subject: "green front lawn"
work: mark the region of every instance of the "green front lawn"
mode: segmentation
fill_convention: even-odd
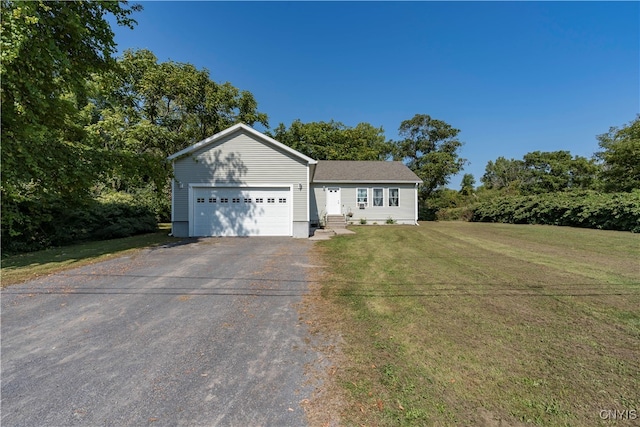
[[[329,337],[342,334],[342,358],[326,387],[335,387],[335,395],[345,396],[345,402],[339,404],[345,425],[498,425],[499,421],[549,426],[587,426],[612,424],[600,416],[602,410],[639,411],[640,403],[640,234],[546,226],[444,222],[407,226],[353,227],[357,235],[335,237],[315,245],[327,268],[322,279],[317,309],[311,310],[309,322]]]
[[[1,283],[2,287],[18,283],[41,276],[111,258],[133,252],[141,248],[178,241],[179,239],[167,236],[170,231],[170,224],[160,224],[158,232],[123,238],[100,241],[86,242],[73,245],[17,255],[9,256],[2,259],[1,272]]]

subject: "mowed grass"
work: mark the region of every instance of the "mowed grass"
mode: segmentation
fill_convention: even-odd
[[[0,281],[2,287],[19,283],[42,276],[58,272],[70,268],[77,267],[131,253],[141,248],[179,241],[180,239],[168,236],[170,232],[170,224],[159,224],[158,232],[123,238],[100,241],[85,242],[73,245],[48,249],[40,251],[4,257],[1,262]]]
[[[342,359],[333,378],[347,395],[341,418],[345,425],[507,425],[581,426],[610,425],[616,422],[603,417],[601,411],[633,411],[640,416],[640,234],[545,226],[467,223],[463,222],[430,222],[415,226],[352,227],[357,234],[337,237],[315,245],[327,268],[320,287],[324,306],[313,313],[325,334],[342,334]],[[627,412],[627,420],[616,420],[621,425],[630,425],[634,412]]]

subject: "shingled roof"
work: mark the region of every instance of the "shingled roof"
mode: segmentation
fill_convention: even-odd
[[[315,168],[315,172],[313,178],[313,182],[320,183],[343,183],[347,182],[360,183],[422,183],[421,179],[405,165],[401,162],[397,161],[339,161],[319,160]]]

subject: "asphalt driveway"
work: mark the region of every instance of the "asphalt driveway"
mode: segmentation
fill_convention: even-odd
[[[1,425],[6,426],[196,426],[255,426],[301,426],[307,423],[301,404],[313,391],[304,374],[306,364],[314,362],[317,356],[310,347],[308,333],[296,310],[301,298],[309,289],[308,275],[312,266],[308,254],[313,242],[288,238],[210,238],[176,245],[145,250],[138,254],[77,269],[4,289],[1,304]]]

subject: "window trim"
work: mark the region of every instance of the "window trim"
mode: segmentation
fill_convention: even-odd
[[[384,189],[380,187],[375,187],[373,188],[372,189],[372,207],[384,207],[385,205]],[[377,205],[376,202],[376,190],[379,190],[381,194],[380,199],[380,203],[382,204]]]
[[[356,189],[356,206],[360,207],[360,204],[363,203],[365,208],[369,206],[368,202],[369,198],[369,188],[359,187],[357,188]],[[364,190],[365,194],[364,198],[364,202],[362,202],[361,203],[359,193],[360,195],[360,190]]]
[[[393,188],[388,188],[388,201],[387,206],[390,207],[400,207],[400,196],[399,198],[400,192],[400,188],[398,187],[391,187]],[[391,204],[392,202],[391,190],[396,190],[396,196],[395,201],[396,199],[396,204],[394,205]]]

